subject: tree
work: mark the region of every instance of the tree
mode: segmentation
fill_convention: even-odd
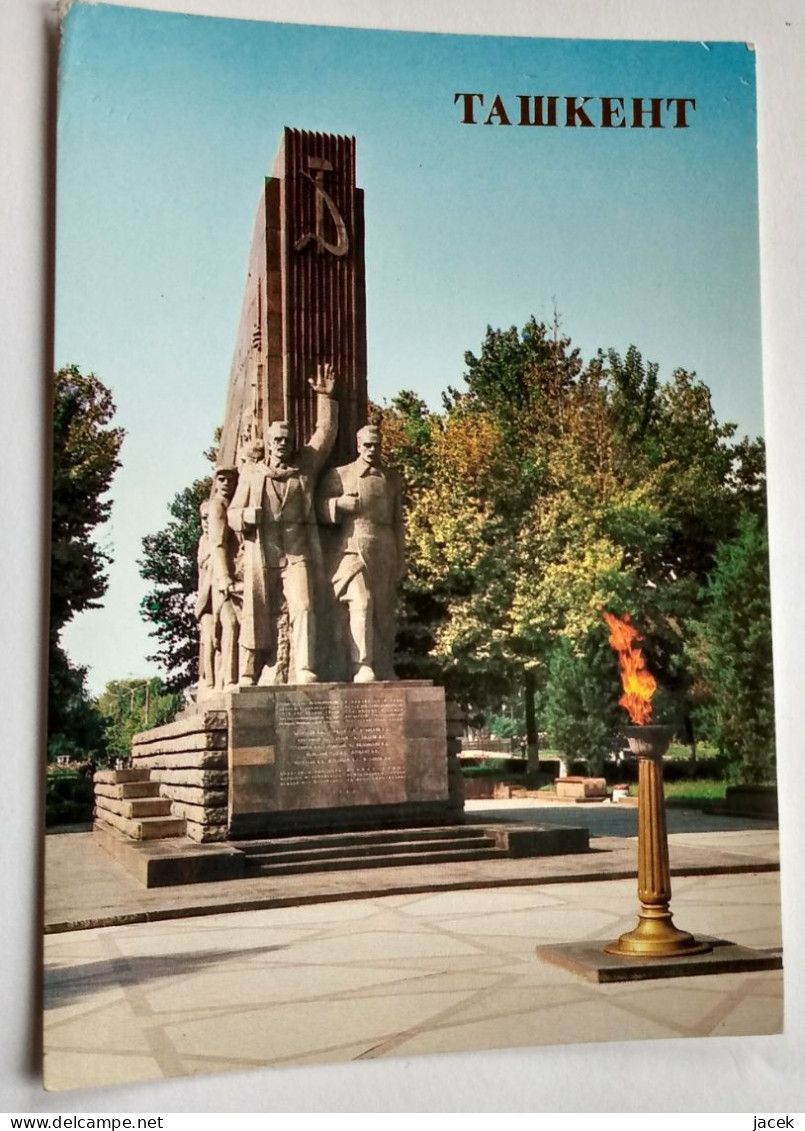
[[[67,366],[54,374],[52,390],[53,404],[53,479],[51,525],[51,565],[48,705],[49,757],[59,752],[94,753],[102,748],[102,729],[86,689],[86,669],[71,664],[60,645],[61,630],[78,612],[98,607],[108,585],[106,568],[112,558],[94,540],[95,531],[109,516],[112,501],[105,497],[120,462],[118,458],[124,435],[123,429],[110,426],[116,409],[109,391],[92,373],[84,377],[76,366]]]
[[[91,760],[102,764],[106,759],[107,743],[103,717],[89,693],[86,680],[87,668],[71,663],[61,647],[51,645],[48,678],[48,726],[47,759],[50,763],[65,754],[73,761]]]
[[[747,514],[742,520],[737,538],[718,547],[714,568],[703,590],[704,609],[702,618],[694,626],[688,653],[699,681],[696,691],[699,700],[698,715],[703,731],[730,759],[732,776],[750,785],[774,781],[775,760],[772,652],[768,552],[768,542],[765,526],[757,515]]]
[[[713,567],[718,546],[735,535],[742,513],[763,510],[763,448],[759,441],[734,441],[735,427],[716,420],[707,386],[693,374],[677,369],[665,383],[634,346],[624,355],[600,352],[586,365],[556,323],[550,328],[531,319],[521,331],[488,329],[479,354],[466,354],[466,392],[449,389],[441,414],[424,414],[409,396],[389,429],[389,445],[414,472],[408,503],[409,578],[420,593],[439,595],[428,625],[428,660],[442,680],[469,705],[496,708],[515,682],[526,688],[525,707],[533,703],[535,686],[544,685],[558,639],[566,639],[579,666],[587,655],[589,637],[599,628],[602,608],[631,613],[644,632],[657,675],[684,714],[690,707],[691,675],[684,648],[687,624],[701,611],[701,587]],[[529,747],[536,749],[536,726],[530,726]]]
[[[171,721],[183,704],[183,697],[178,693],[168,693],[158,677],[110,681],[98,699],[97,706],[103,716],[107,750],[110,758],[128,759],[134,735],[144,730],[159,726]]]
[[[54,377],[53,394],[53,489],[51,523],[51,568],[50,623],[52,635],[57,638],[65,624],[81,611],[98,606],[108,584],[106,567],[112,558],[93,540],[94,530],[109,518],[112,503],[106,496],[119,463],[118,457],[124,435],[123,428],[109,426],[115,412],[111,392],[93,375],[83,376],[75,365],[58,370]]]
[[[141,603],[141,616],[154,627],[150,635],[157,637],[160,646],[156,653],[148,658],[161,664],[168,674],[166,689],[177,691],[194,683],[198,677],[198,630],[193,611],[198,584],[197,547],[202,533],[199,506],[210,494],[211,480],[209,476],[195,482],[176,496],[168,508],[171,518],[165,528],[143,538],[143,556],[139,563],[141,577],[153,583],[153,588]]]
[[[590,773],[602,773],[604,756],[613,749],[613,737],[620,721],[617,709],[617,701],[620,693],[617,667],[603,631],[598,629],[589,635],[581,649],[576,651],[566,637],[558,640],[551,654],[548,666],[548,680],[544,698],[544,721],[553,745],[563,753],[568,761],[576,759],[586,760]]]

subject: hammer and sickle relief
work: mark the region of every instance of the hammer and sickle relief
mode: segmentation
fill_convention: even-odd
[[[295,250],[300,251],[313,240],[317,246],[317,254],[327,251],[336,256],[343,256],[349,251],[349,239],[345,223],[335,203],[323,186],[324,171],[332,171],[332,164],[324,159],[308,158],[308,166],[315,171],[315,177],[303,170],[301,174],[310,181],[316,193],[315,232],[308,232],[297,239],[294,244]],[[331,242],[326,238],[324,229],[325,221],[325,205],[336,229],[336,243]]]

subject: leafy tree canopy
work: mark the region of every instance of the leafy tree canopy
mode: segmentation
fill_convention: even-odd
[[[167,692],[159,677],[110,681],[97,700],[97,706],[103,717],[107,749],[110,758],[128,759],[134,735],[144,730],[159,726],[172,720],[184,702],[181,694]]]
[[[414,610],[427,664],[458,696],[476,705],[495,700],[524,668],[538,672],[543,683],[558,639],[564,639],[575,657],[585,656],[605,606],[618,614],[629,611],[644,633],[654,672],[682,702],[689,698],[691,678],[683,647],[687,623],[701,610],[701,591],[722,544],[735,536],[742,514],[763,512],[764,466],[762,441],[735,440],[735,426],[717,421],[706,384],[680,368],[665,382],[637,350],[601,352],[586,364],[559,329],[530,320],[523,329],[489,330],[478,354],[466,354],[466,391],[448,390],[441,413],[429,413],[413,394],[406,394],[381,411],[386,457],[408,480],[407,528],[409,561],[401,642],[410,643]]]
[[[775,762],[771,625],[769,583],[768,538],[759,516],[749,513],[743,518],[736,538],[719,548],[714,568],[703,591],[704,604],[701,619],[694,624],[688,652],[697,682],[694,689],[698,705],[697,715],[703,731],[729,757],[734,777],[751,785],[774,781]]]
[[[92,373],[84,377],[75,365],[58,370],[53,378],[53,462],[51,600],[51,632],[56,638],[66,623],[77,613],[97,606],[107,587],[106,566],[111,558],[93,539],[94,530],[109,517],[112,502],[105,497],[120,462],[118,458],[124,435],[123,428],[110,426],[116,409],[109,391]]]
[[[75,758],[101,756],[105,748],[103,725],[86,689],[86,669],[71,663],[58,642],[63,627],[78,613],[98,606],[107,589],[109,554],[94,541],[96,529],[109,517],[111,502],[106,496],[120,462],[118,458],[124,435],[123,429],[110,426],[116,409],[109,391],[93,374],[83,375],[76,366],[67,366],[54,374],[52,387],[53,409],[53,460],[48,705],[48,757],[66,753]]]
[[[195,482],[176,496],[168,508],[171,518],[163,529],[143,539],[143,556],[139,563],[141,577],[153,583],[153,588],[141,603],[141,616],[153,626],[151,634],[158,640],[160,647],[149,659],[159,662],[168,673],[167,687],[174,691],[190,685],[197,680],[198,650],[198,630],[193,610],[198,583],[197,548],[202,533],[199,506],[210,494],[211,480],[209,476]]]

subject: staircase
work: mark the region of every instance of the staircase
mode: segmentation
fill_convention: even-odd
[[[391,867],[507,858],[509,853],[481,828],[466,826],[390,830],[375,832],[334,834],[253,841],[239,841],[234,844],[245,856],[245,876],[272,876],[355,869]]]
[[[171,816],[171,803],[169,799],[160,797],[159,782],[151,781],[149,769],[127,769],[111,771],[101,771],[94,774],[95,792],[95,821],[116,829],[131,839],[139,841],[183,837],[186,831],[185,819]]]

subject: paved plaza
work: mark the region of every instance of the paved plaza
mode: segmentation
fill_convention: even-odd
[[[584,823],[607,834],[592,841],[599,859],[591,878],[562,882],[562,870],[578,871],[578,857],[488,863],[500,881],[493,886],[438,888],[439,867],[419,869],[421,890],[395,890],[405,869],[386,869],[390,894],[374,894],[383,877],[351,874],[354,891],[323,889],[322,902],[215,912],[225,899],[243,907],[242,885],[268,880],[194,885],[198,914],[123,923],[124,908],[119,906],[117,925],[72,930],[61,915],[69,892],[60,890],[54,931],[46,936],[45,1081],[49,1088],[59,1089],[270,1066],[567,1043],[780,1032],[782,1025],[782,971],[688,977],[612,985],[595,985],[536,958],[535,947],[543,943],[610,939],[634,925],[637,907],[634,878],[599,879],[603,856],[622,866],[615,844],[634,859],[633,814],[613,807],[517,806],[539,822]],[[672,866],[684,856],[695,874],[675,875],[672,906],[678,926],[759,949],[781,946],[779,881],[776,830],[763,822],[670,813]],[[107,883],[121,880],[131,908],[158,895],[163,914],[172,897],[187,899],[190,888],[146,892],[126,887],[127,874],[111,859],[96,857],[89,834],[47,838],[52,881],[59,857],[84,858]],[[511,820],[513,803],[482,803],[484,820],[501,811]],[[713,858],[725,864],[716,874],[701,874]],[[529,884],[522,865],[540,874]],[[82,876],[73,874],[74,898]]]

